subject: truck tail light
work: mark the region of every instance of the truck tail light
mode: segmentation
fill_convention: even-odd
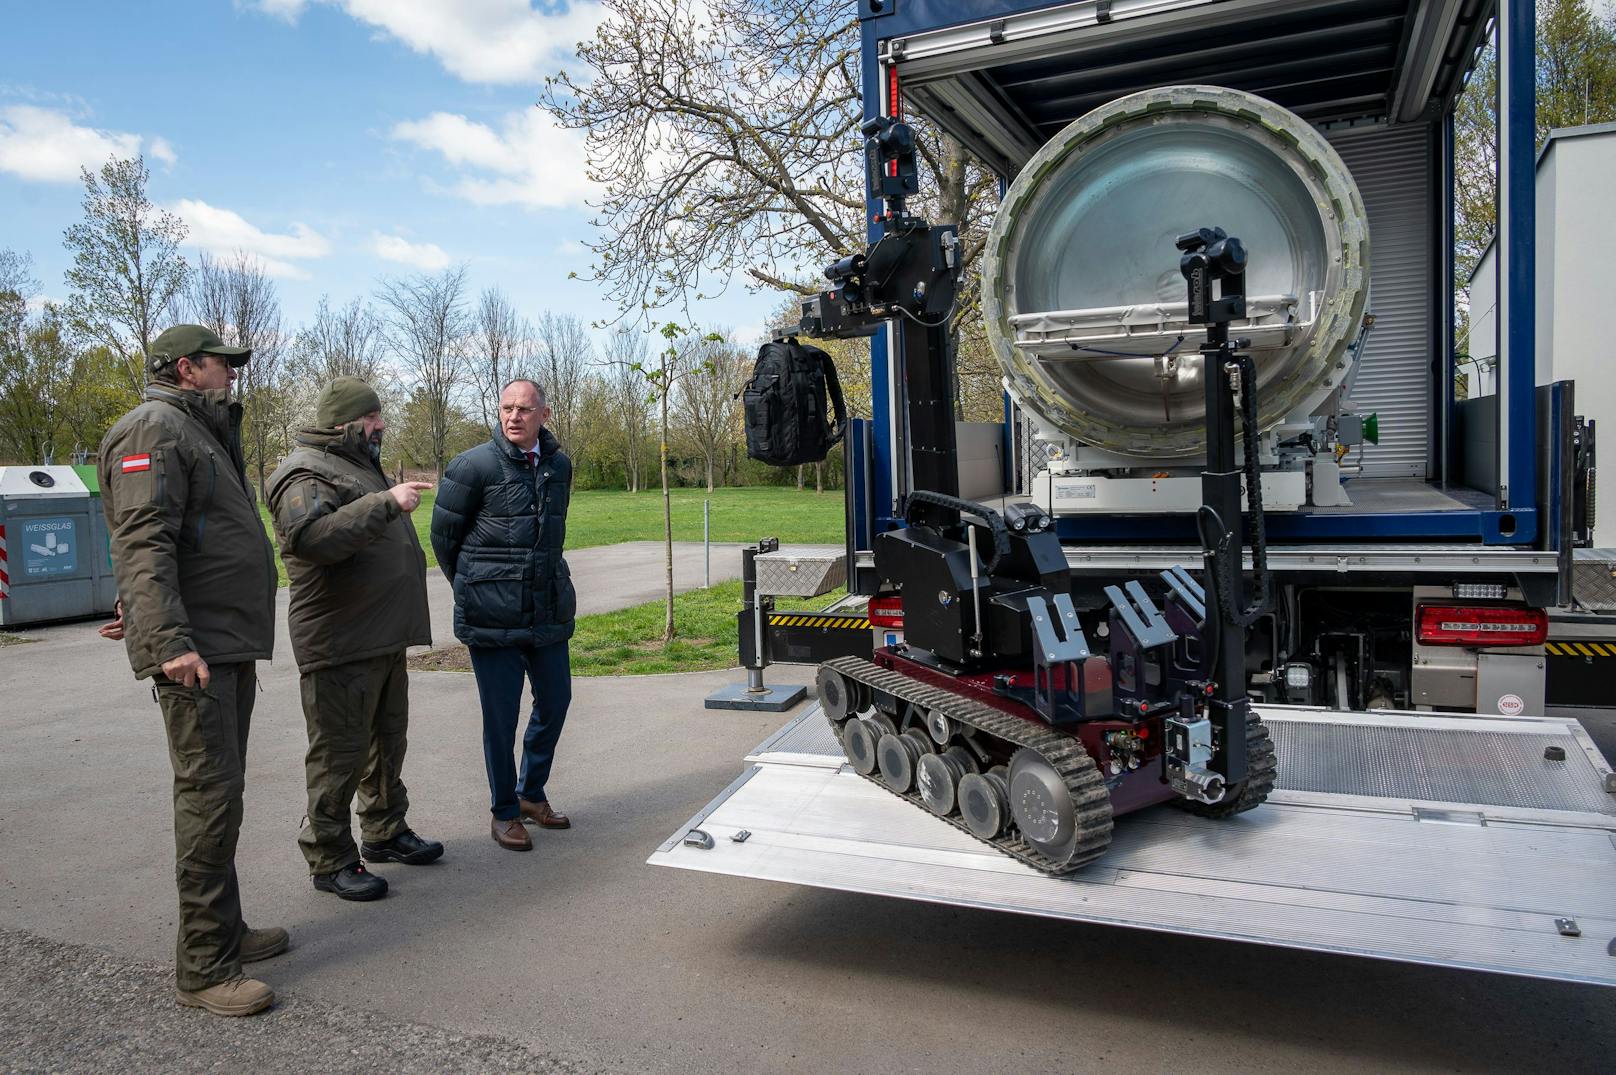
[[[1419,643],[1426,645],[1440,645],[1494,647],[1540,645],[1547,639],[1548,617],[1544,610],[1518,607],[1421,605],[1418,610],[1417,631]]]
[[[873,598],[868,604],[868,617],[873,627],[903,630],[904,623],[901,596],[891,595]]]

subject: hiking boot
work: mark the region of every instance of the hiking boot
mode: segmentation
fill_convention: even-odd
[[[289,933],[278,926],[265,929],[245,929],[240,940],[239,960],[244,964],[269,959],[286,951],[289,946]]]
[[[201,1008],[215,1015],[232,1017],[253,1015],[269,1007],[276,1000],[273,990],[263,982],[241,975],[194,991],[176,989],[176,1001],[183,1006]]]
[[[418,865],[430,863],[440,858],[445,850],[441,842],[423,839],[411,830],[407,829],[391,839],[380,843],[362,843],[362,852],[364,859],[372,863],[393,862],[409,865]]]
[[[382,877],[369,873],[361,863],[356,862],[332,873],[313,875],[312,879],[315,889],[334,893],[344,900],[358,901],[371,901],[384,897],[388,890],[388,882]]]

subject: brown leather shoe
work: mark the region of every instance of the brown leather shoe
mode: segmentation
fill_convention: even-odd
[[[521,817],[549,829],[570,829],[570,820],[565,815],[555,812],[548,801],[535,802],[519,799],[519,808]]]
[[[237,977],[193,991],[176,989],[177,1002],[182,1006],[199,1007],[213,1014],[223,1016],[248,1016],[263,1011],[274,1002],[275,996],[271,988],[261,981],[243,976]]]
[[[501,847],[515,851],[529,851],[534,846],[520,819],[503,820],[491,818],[491,836]]]

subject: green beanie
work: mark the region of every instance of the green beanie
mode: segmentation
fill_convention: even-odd
[[[329,429],[341,427],[366,415],[380,410],[380,401],[376,392],[362,380],[354,377],[343,376],[335,379],[320,392],[316,404],[316,423],[318,427]]]

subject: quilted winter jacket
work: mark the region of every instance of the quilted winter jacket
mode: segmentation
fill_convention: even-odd
[[[549,429],[541,429],[539,465],[530,468],[526,455],[500,435],[457,456],[446,469],[438,488],[431,526],[431,543],[439,565],[452,584],[455,600],[454,633],[468,647],[543,646],[572,637],[577,599],[563,550],[573,474],[572,464]]]

